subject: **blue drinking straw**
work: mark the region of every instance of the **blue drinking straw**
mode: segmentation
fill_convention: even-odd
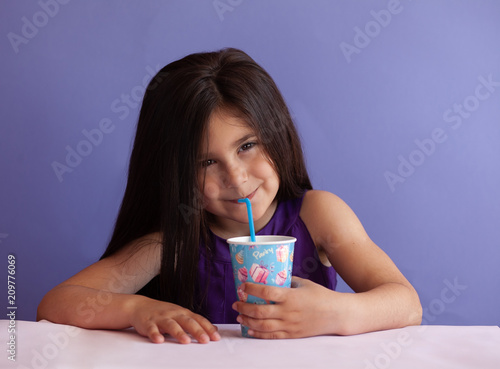
[[[243,203],[241,202],[245,202],[246,203],[248,218],[249,221],[250,235],[251,242],[256,242],[254,225],[252,211],[250,200],[247,198],[243,198],[245,199],[238,199],[238,202]]]

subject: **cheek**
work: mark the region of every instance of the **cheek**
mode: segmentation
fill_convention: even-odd
[[[255,167],[255,173],[261,177],[261,178],[272,179],[278,181],[279,181],[278,176],[278,175],[272,164],[269,160],[263,157],[259,161]]]
[[[206,200],[216,199],[219,195],[219,187],[213,180],[212,181],[208,175],[205,180],[204,187],[202,182],[200,183],[200,187],[203,185],[202,191],[203,195]]]

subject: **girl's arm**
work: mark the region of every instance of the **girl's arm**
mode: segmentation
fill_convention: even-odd
[[[168,333],[182,343],[190,343],[189,333],[200,342],[220,339],[216,328],[208,320],[177,305],[159,301],[134,294],[159,273],[161,254],[160,236],[156,234],[146,236],[134,242],[115,254],[93,264],[54,288],[45,295],[38,308],[37,320],[45,319],[57,323],[73,325],[93,329],[124,329],[132,326],[142,335],[157,343],[165,341],[162,333]]]
[[[304,279],[294,278],[292,286],[297,288],[286,289],[245,283],[245,292],[267,299],[277,301],[276,305],[251,306],[237,302],[234,306],[241,314],[239,320],[251,328],[251,334],[257,337],[268,338],[302,337],[323,334],[339,334],[346,335],[421,324],[422,310],[418,296],[415,290],[390,259],[368,236],[355,214],[341,199],[330,193],[322,191],[309,191],[304,198],[300,215],[307,227],[320,253],[324,253],[337,272],[356,293],[339,293]]]
[[[320,191],[312,191],[307,197],[301,216],[318,248],[324,252],[332,265],[345,282],[353,289],[356,294],[345,294],[346,306],[345,323],[340,334],[353,334],[377,330],[403,327],[409,325],[421,324],[422,310],[418,295],[413,287],[398,269],[386,253],[382,250],[370,239],[358,218],[345,202],[338,197],[328,192]]]

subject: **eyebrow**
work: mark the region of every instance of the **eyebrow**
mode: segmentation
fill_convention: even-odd
[[[249,139],[257,136],[253,133],[248,133],[250,134],[247,134],[233,143],[233,147],[235,147],[239,146]]]

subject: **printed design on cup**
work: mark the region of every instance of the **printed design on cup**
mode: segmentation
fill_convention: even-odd
[[[232,267],[238,299],[250,303],[274,303],[250,295],[246,296],[240,289],[240,285],[247,282],[282,287],[290,287],[292,274],[294,245],[293,243],[272,244],[265,245],[253,244],[242,245],[231,243],[229,245],[232,261]]]
[[[252,253],[252,256],[257,260],[259,260],[265,257],[269,254],[274,254],[274,248],[270,247],[272,248],[268,248],[261,250],[257,250]],[[252,246],[249,247],[252,248]]]
[[[275,280],[277,285],[282,286],[283,286],[287,279],[287,275],[288,275],[286,270],[283,270],[279,272],[278,273]]]
[[[234,238],[228,240],[237,299],[242,302],[253,304],[275,304],[274,301],[267,300],[248,294],[241,289],[242,283],[255,283],[286,288],[290,288],[292,275],[294,246],[296,240],[292,237],[282,236],[257,236],[256,243],[250,242],[248,237]],[[248,328],[242,325],[242,336],[249,337],[248,332]],[[273,237],[280,238],[289,238],[284,242],[278,238],[274,243]],[[237,242],[241,240],[241,244]]]
[[[278,262],[285,262],[288,257],[289,253],[289,250],[288,245],[283,245],[279,247],[278,248],[276,251],[276,257]]]
[[[255,282],[260,283],[267,284],[267,278],[270,272],[268,268],[266,266],[254,263],[253,263],[250,270],[250,274],[252,278]]]
[[[244,262],[244,255],[243,250],[241,250],[235,255],[235,259],[239,264],[243,264]]]
[[[237,290],[237,294],[240,301],[245,302],[247,302],[248,295],[242,290],[241,291],[241,286],[238,286]]]
[[[248,272],[246,267],[243,267],[238,269],[237,276],[238,280],[243,283],[247,281],[248,277]]]

